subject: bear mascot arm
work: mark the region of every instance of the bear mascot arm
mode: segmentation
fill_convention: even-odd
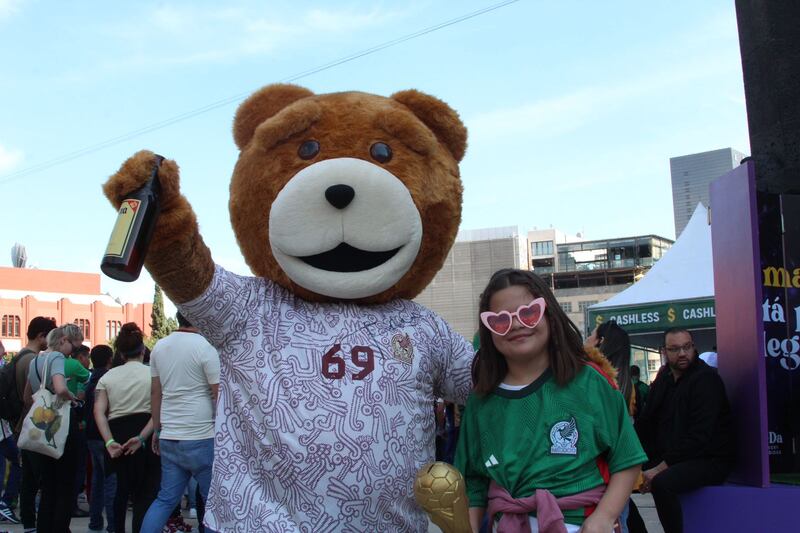
[[[145,260],[145,266],[155,280],[175,303],[187,301],[201,294],[210,282],[215,269],[209,250],[202,239],[193,209],[185,197],[179,192],[179,169],[174,161],[165,159],[161,164],[158,174],[161,190],[160,199],[162,207]],[[140,188],[150,179],[157,155],[149,151],[140,151],[125,162],[116,174],[107,181],[102,190],[117,210],[128,194]]]

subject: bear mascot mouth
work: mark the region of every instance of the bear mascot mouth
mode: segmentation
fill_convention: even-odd
[[[418,256],[423,234],[421,215],[405,183],[386,169],[372,162],[350,157],[339,157],[319,161],[304,167],[289,179],[272,201],[269,214],[269,246],[274,257],[286,275],[298,286],[328,297],[344,299],[362,298],[377,294],[393,286],[408,273]]]
[[[387,251],[372,252],[356,248],[344,242],[334,248],[325,252],[298,258],[307,264],[318,269],[331,272],[359,272],[375,268],[388,261],[397,254],[402,247]]]

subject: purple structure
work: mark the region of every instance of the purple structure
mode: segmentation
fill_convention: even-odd
[[[763,338],[762,293],[758,217],[753,163],[749,162],[728,173],[711,184],[711,212],[719,371],[726,386],[734,416],[738,449],[737,466],[726,485],[704,488],[682,496],[685,531],[765,532],[798,530],[795,505],[800,501],[800,487],[770,484],[768,445],[767,393]]]
[[[693,492],[682,498],[685,532],[766,533],[786,533],[798,530],[796,507],[800,498],[800,489],[794,486],[784,485],[776,485],[770,488],[760,488],[738,485],[726,485],[718,487],[707,487]]]
[[[758,487],[769,487],[767,403],[761,302],[762,298],[757,206],[753,162],[748,162],[711,183],[711,211],[716,317],[717,321],[717,344],[719,372],[725,384],[733,412],[738,446],[737,467],[730,479],[735,482]]]

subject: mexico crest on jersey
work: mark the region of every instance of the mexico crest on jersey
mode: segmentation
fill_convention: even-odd
[[[408,334],[397,333],[392,338],[391,343],[393,358],[407,364],[411,364],[413,360],[413,347],[411,339]]]
[[[577,450],[576,446],[579,436],[575,418],[571,417],[569,421],[561,421],[556,423],[552,426],[550,431],[551,449],[551,454],[568,455],[577,455]]]

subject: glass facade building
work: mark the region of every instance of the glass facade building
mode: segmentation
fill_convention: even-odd
[[[709,186],[711,182],[739,165],[745,154],[730,148],[720,149],[670,158],[670,171],[671,175],[675,232],[676,237],[680,235],[691,217],[698,203],[709,206]]]

